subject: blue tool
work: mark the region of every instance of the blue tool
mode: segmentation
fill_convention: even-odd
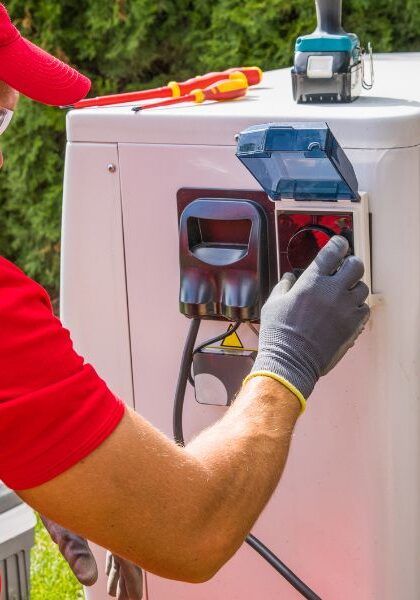
[[[299,37],[296,41],[294,64],[292,71],[293,94],[295,100],[299,103],[344,103],[351,102],[360,96],[362,88],[369,89],[373,86],[373,69],[372,50],[369,43],[368,52],[370,56],[370,82],[365,81],[364,66],[364,57],[365,51],[361,46],[359,39],[356,34],[345,32],[341,25],[342,9],[342,0],[315,0],[317,15],[317,28],[312,34]]]

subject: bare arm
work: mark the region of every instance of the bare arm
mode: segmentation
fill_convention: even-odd
[[[202,433],[184,449],[175,445],[138,415],[129,410],[112,435],[89,456],[75,466],[44,485],[19,492],[23,499],[36,509],[74,531],[141,565],[149,571],[164,577],[196,582],[207,580],[236,552],[277,485],[287,458],[292,432],[301,407],[295,396],[280,384],[266,377],[257,377],[249,382],[239,395],[234,405],[220,421]]]
[[[212,576],[239,547],[276,486],[286,461],[292,432],[299,412],[320,376],[328,372],[354,342],[369,317],[369,308],[364,302],[370,290],[360,280],[363,274],[363,264],[353,256],[347,257],[349,246],[344,238],[334,237],[320,252],[296,283],[293,274],[287,274],[274,289],[262,310],[258,355],[253,368],[252,376],[225,417],[198,437],[185,449],[176,446],[140,417],[129,411],[112,435],[87,458],[48,483],[22,493],[24,499],[51,518],[161,576],[195,582],[203,581]]]

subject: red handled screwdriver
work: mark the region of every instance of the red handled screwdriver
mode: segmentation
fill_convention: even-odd
[[[84,108],[96,106],[106,106],[124,103],[160,98],[177,98],[189,94],[198,89],[204,89],[222,80],[230,79],[234,79],[238,77],[238,72],[243,74],[246,78],[249,86],[256,85],[261,82],[263,73],[259,67],[242,67],[238,68],[232,68],[222,72],[209,73],[205,75],[192,78],[183,82],[170,82],[167,86],[146,90],[104,96],[100,97],[84,99],[66,108]]]
[[[143,111],[147,109],[172,105],[187,102],[201,103],[205,101],[224,101],[236,99],[246,95],[248,88],[248,82],[246,77],[242,75],[242,78],[232,79],[225,79],[217,82],[203,89],[192,90],[190,94],[179,97],[139,106],[132,107],[133,112]]]

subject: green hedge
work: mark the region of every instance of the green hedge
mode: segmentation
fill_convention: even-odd
[[[205,71],[256,63],[266,70],[291,65],[294,41],[298,34],[310,32],[315,26],[315,12],[312,0],[176,0],[62,0],[9,0],[8,7],[14,21],[25,36],[78,67],[93,79],[93,94],[136,89],[190,76]],[[4,137],[5,167],[0,179],[0,253],[15,261],[56,295],[58,286],[61,189],[65,138],[64,129],[64,114],[58,109],[43,107],[22,99],[12,127]],[[363,41],[371,40],[376,51],[399,51],[420,49],[420,8],[418,0],[344,0],[344,25],[347,30],[357,32]]]

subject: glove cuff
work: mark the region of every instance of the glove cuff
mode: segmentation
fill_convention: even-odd
[[[267,332],[265,341],[267,341],[259,351],[251,372],[264,371],[274,373],[287,381],[297,389],[306,400],[310,396],[316,383],[320,376],[318,365],[320,361],[314,348],[308,346],[306,340],[295,334],[290,336],[290,332],[285,330],[274,336]]]
[[[300,391],[291,383],[283,377],[277,374],[270,371],[260,370],[258,371],[253,371],[244,379],[243,384],[244,385],[250,380],[254,378],[259,376],[263,376],[268,377],[273,379],[281,384],[294,394],[299,401],[301,405],[301,414],[305,411],[306,407],[306,401],[304,397]]]

